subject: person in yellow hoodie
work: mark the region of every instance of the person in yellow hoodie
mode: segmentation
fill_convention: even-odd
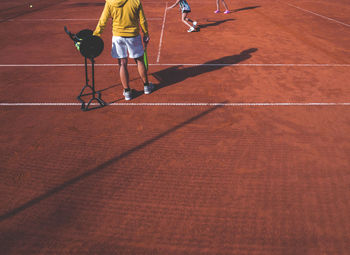
[[[132,97],[132,92],[129,86],[129,75],[127,67],[128,61],[128,55],[136,61],[139,74],[144,84],[144,94],[150,94],[154,88],[153,89],[153,84],[148,81],[147,71],[143,60],[144,50],[140,33],[140,26],[143,34],[143,41],[146,47],[150,39],[149,35],[148,26],[140,0],[106,0],[104,8],[95,30],[93,34],[97,36],[101,36],[107,24],[108,19],[111,17],[113,21],[112,26],[113,37],[112,38],[112,47],[111,56],[118,59],[120,77],[123,87],[123,94],[126,100],[130,100]]]

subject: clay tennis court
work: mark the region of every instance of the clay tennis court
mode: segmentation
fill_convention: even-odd
[[[350,6],[347,0],[247,0],[226,1],[232,12],[227,14],[214,14],[215,0],[189,0],[192,10],[190,17],[198,21],[200,32],[189,33],[181,22],[178,8],[165,10],[176,1],[142,0],[149,26],[151,41],[148,47],[149,78],[156,86],[156,91],[146,96],[133,61],[129,59],[130,83],[136,97],[129,101],[124,100],[116,62],[111,55],[111,21],[102,36],[106,48],[97,59],[95,70],[96,88],[109,105],[83,112],[77,97],[85,83],[84,60],[64,31],[65,24],[73,33],[86,28],[94,29],[103,9],[104,1],[52,0],[15,1],[3,0],[0,5],[0,25],[2,37],[0,41],[0,250],[2,254],[162,254],[315,255],[347,255],[350,249]]]

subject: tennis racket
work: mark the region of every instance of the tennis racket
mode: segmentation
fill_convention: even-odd
[[[148,70],[148,65],[149,67],[148,62],[147,47],[149,41],[149,37],[148,36],[144,36],[143,38],[144,48],[144,62],[146,70]]]
[[[64,26],[64,30],[71,39],[76,42],[79,41],[76,37],[75,34],[71,33],[66,26]]]
[[[74,41],[75,47],[76,47],[79,52],[80,50],[80,44],[81,39],[79,39],[76,35],[76,34],[70,32],[66,26],[64,26],[64,30],[70,38]]]
[[[146,70],[148,70],[148,60],[147,51],[147,47],[145,47],[144,52],[144,62]]]

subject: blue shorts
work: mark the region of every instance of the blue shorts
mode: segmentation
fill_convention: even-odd
[[[191,9],[189,5],[186,0],[182,0],[179,2],[179,6],[182,13],[187,13],[191,12]]]

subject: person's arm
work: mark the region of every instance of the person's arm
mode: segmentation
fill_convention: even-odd
[[[169,10],[173,8],[177,5],[179,4],[180,0],[176,0],[176,2],[171,6],[166,9]]]
[[[142,5],[140,2],[139,15],[139,19],[142,32],[144,34],[143,39],[144,44],[145,42],[145,48],[150,39],[149,35],[148,26],[147,20],[146,20]]]
[[[103,12],[102,13],[98,23],[96,27],[94,33],[93,31],[93,35],[97,36],[101,36],[107,24],[108,19],[110,16],[110,10],[108,2],[106,2],[104,8]]]

